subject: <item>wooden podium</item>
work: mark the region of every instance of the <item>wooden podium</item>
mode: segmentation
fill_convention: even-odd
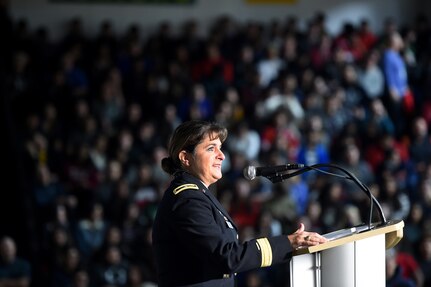
[[[351,228],[338,231],[328,234],[329,237],[334,236],[334,238],[323,244],[306,248],[301,248],[296,250],[290,263],[291,287],[386,287],[385,251],[395,246],[403,238],[404,221],[388,221],[385,225],[366,231],[360,232],[355,228]]]

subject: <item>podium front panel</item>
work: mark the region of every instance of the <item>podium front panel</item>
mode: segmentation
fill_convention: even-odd
[[[355,287],[355,242],[351,242],[334,248],[323,251],[321,257],[322,269],[322,287]]]
[[[293,257],[290,264],[291,278],[291,287],[386,287],[385,260],[385,234],[380,234],[327,249],[313,253],[298,255]]]
[[[321,274],[322,280],[322,287],[386,287],[385,260],[385,235],[382,234],[353,242],[337,247],[323,251],[321,256],[322,268]]]
[[[293,257],[290,263],[290,287],[321,287],[320,280],[320,252],[312,254],[306,254]]]
[[[371,286],[382,287],[386,286],[386,276],[385,257],[386,253],[385,244],[385,237],[383,233],[382,235],[371,237],[361,240],[355,242],[356,246],[355,250],[356,274],[356,287]]]

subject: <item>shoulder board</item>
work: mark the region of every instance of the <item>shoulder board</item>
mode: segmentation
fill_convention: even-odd
[[[181,185],[177,187],[173,190],[173,193],[176,195],[184,190],[189,189],[193,189],[197,190],[200,188],[195,184],[185,184]]]

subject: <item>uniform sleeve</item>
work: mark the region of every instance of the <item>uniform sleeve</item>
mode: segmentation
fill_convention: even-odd
[[[225,234],[223,229],[216,221],[212,209],[209,203],[198,194],[194,192],[190,192],[185,196],[178,200],[173,209],[174,215],[174,227],[179,240],[183,241],[184,245],[189,247],[189,252],[197,256],[207,256],[207,260],[213,262],[216,266],[220,266],[224,273],[231,273],[240,272],[256,268],[270,266],[274,264],[286,261],[291,257],[292,248],[287,236],[279,236],[275,237],[254,239],[243,243],[240,243]]]

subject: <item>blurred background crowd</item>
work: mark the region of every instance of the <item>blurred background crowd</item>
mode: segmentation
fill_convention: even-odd
[[[431,29],[429,20],[420,14],[414,22],[401,26],[393,19],[382,19],[382,33],[371,31],[366,18],[360,24],[346,23],[337,35],[330,35],[325,29],[325,14],[316,12],[303,30],[298,27],[298,19],[290,15],[283,21],[238,23],[228,17],[219,17],[202,37],[199,24],[191,19],[183,23],[180,33],[173,33],[170,22],[164,22],[148,35],[143,35],[138,24],[119,35],[114,33],[114,22],[102,22],[97,36],[89,37],[82,28],[82,18],[71,19],[62,39],[53,41],[45,27],[31,27],[25,19],[12,20],[5,8],[1,10],[0,76],[6,126],[5,151],[14,164],[8,166],[20,202],[18,206],[2,204],[10,209],[20,208],[19,233],[8,227],[0,230],[0,286],[158,286],[151,248],[152,224],[158,203],[171,179],[161,170],[160,160],[167,155],[166,147],[171,133],[181,122],[192,119],[215,121],[225,124],[230,133],[223,147],[226,158],[223,167],[224,177],[212,189],[240,228],[240,239],[283,234],[294,232],[302,221],[307,229],[323,233],[364,223],[368,220],[369,199],[357,186],[347,180],[312,171],[274,185],[264,177],[249,181],[244,178],[243,169],[249,165],[259,166],[292,163],[334,163],[350,171],[369,187],[381,204],[387,219],[405,221],[404,238],[387,260],[387,286],[431,286]],[[238,287],[266,287],[289,286],[288,264],[238,274]]]

